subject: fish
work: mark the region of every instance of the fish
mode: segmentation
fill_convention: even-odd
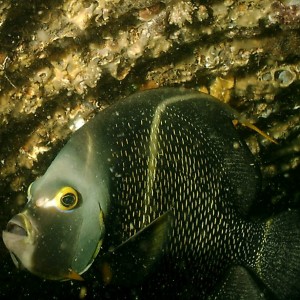
[[[164,266],[170,267],[181,275],[204,299],[249,298],[257,296],[271,295],[281,299],[293,299],[300,296],[300,213],[296,210],[287,210],[264,219],[253,217],[261,192],[261,175],[259,165],[234,124],[240,118],[238,113],[227,105],[209,95],[196,91],[180,88],[159,88],[135,93],[103,110],[74,133],[52,162],[44,175],[36,179],[28,188],[28,201],[23,210],[9,221],[3,233],[3,240],[16,266],[27,270],[36,275],[49,280],[82,280],[90,266],[96,266],[100,281],[107,285],[130,286],[144,281]],[[175,295],[184,295],[183,290]]]

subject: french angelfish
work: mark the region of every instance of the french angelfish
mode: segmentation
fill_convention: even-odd
[[[263,221],[253,219],[250,212],[257,202],[261,181],[259,169],[252,155],[232,121],[238,118],[237,112],[207,94],[176,88],[162,88],[137,93],[107,108],[73,134],[68,142],[53,161],[44,175],[32,183],[28,190],[28,202],[23,211],[12,218],[3,232],[3,240],[17,266],[22,266],[38,276],[55,280],[80,279],[93,262],[101,266],[99,276],[106,284],[130,284],[133,278],[145,278],[156,270],[162,261],[166,261],[180,272],[188,272],[190,282],[198,287],[205,296],[222,299],[228,297],[261,295],[259,282],[273,295],[281,299],[300,297],[300,231],[299,212],[287,211]]]

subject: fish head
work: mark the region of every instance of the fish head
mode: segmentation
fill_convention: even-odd
[[[82,189],[80,185],[72,186],[67,182],[63,183],[58,180],[49,181],[42,177],[31,184],[28,190],[28,202],[22,212],[14,216],[8,223],[6,228],[3,232],[3,241],[10,252],[13,260],[17,267],[24,268],[41,277],[54,280],[82,279],[80,275],[87,270],[92,263],[98,252],[101,246],[104,233],[104,224],[102,211],[97,201],[91,201],[87,187]]]

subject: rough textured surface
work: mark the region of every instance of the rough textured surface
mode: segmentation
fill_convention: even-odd
[[[262,165],[264,188],[263,200],[268,211],[299,205],[300,196],[298,184],[300,157],[300,5],[299,1],[230,1],[204,1],[146,0],[48,1],[15,1],[2,0],[0,4],[0,72],[0,223],[2,229],[11,216],[19,210],[26,200],[26,188],[35,177],[43,173],[59,149],[70,134],[97,111],[137,90],[161,86],[184,86],[208,92],[233,106],[252,122],[278,140],[279,144],[275,145],[248,129],[241,129],[252,151]],[[1,242],[0,247],[1,258],[5,258],[4,271],[13,273],[13,275],[1,272],[1,276],[11,290],[16,274]],[[84,296],[81,286],[76,286],[74,294]],[[30,288],[26,288],[22,283],[25,295],[32,296]],[[70,288],[69,282],[63,288]]]

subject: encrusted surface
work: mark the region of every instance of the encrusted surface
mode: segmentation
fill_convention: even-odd
[[[299,1],[180,1],[170,0],[160,1],[150,0],[42,1],[7,1],[0,2],[0,190],[0,222],[2,229],[8,220],[26,202],[26,188],[33,179],[44,172],[58,150],[70,134],[97,111],[137,90],[162,86],[183,86],[208,92],[233,106],[245,117],[279,141],[278,146],[247,129],[241,129],[252,151],[261,162],[266,196],[270,198],[270,205],[289,206],[299,205],[299,189],[296,184],[299,172],[300,156],[300,6]],[[4,246],[0,245],[0,254],[5,253]]]

